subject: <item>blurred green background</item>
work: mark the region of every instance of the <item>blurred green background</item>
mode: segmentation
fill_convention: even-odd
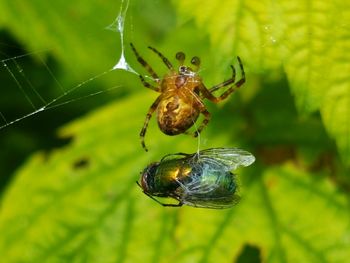
[[[200,137],[200,148],[221,147],[240,147],[253,153],[257,159],[254,165],[237,171],[240,180],[242,201],[229,210],[214,210],[185,207],[175,209],[162,207],[143,194],[135,182],[146,165],[169,153],[197,151],[198,141],[187,135],[168,137],[160,132],[153,116],[146,137],[149,153],[141,148],[138,135],[149,107],[158,95],[144,88],[135,74],[121,70],[109,71],[120,58],[121,47],[118,33],[106,29],[117,17],[122,5],[121,1],[33,1],[0,0],[0,76],[1,84],[0,111],[4,118],[0,126],[48,105],[52,108],[19,121],[0,130],[1,158],[0,181],[0,254],[3,262],[346,262],[350,256],[350,213],[349,201],[350,179],[350,29],[350,5],[345,1],[248,1],[198,1],[131,0],[125,18],[125,53],[128,63],[141,74],[146,73],[133,56],[127,43],[132,42],[143,56],[161,76],[167,71],[161,60],[146,47],[156,47],[175,64],[174,54],[181,49],[189,58],[197,54],[202,62],[200,74],[208,88],[230,77],[230,64],[235,64],[237,54],[242,58],[247,77],[245,85],[219,105],[205,102],[213,118]]]

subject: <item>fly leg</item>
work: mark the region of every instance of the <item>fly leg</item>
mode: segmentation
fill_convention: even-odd
[[[181,207],[183,204],[180,200],[178,204],[169,204],[163,203],[158,200],[148,193],[144,191],[142,192],[145,194],[153,200],[157,202],[159,204],[165,207]]]

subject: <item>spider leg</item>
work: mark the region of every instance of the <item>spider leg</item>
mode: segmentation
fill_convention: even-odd
[[[219,89],[223,87],[227,86],[235,82],[236,72],[235,68],[231,65],[230,66],[232,70],[232,77],[229,79],[221,83],[216,85],[209,89],[210,92],[214,92]]]
[[[146,131],[147,131],[148,124],[152,116],[152,115],[157,108],[159,103],[161,100],[162,96],[160,95],[154,102],[149,109],[145,119],[144,124],[141,130],[140,134],[141,144],[144,149],[145,149],[146,153],[148,150],[145,144],[145,139],[144,141]]]
[[[159,77],[152,68],[139,54],[132,43],[130,43],[130,45],[139,63],[145,68],[155,81],[158,81],[159,79]]]
[[[161,91],[160,88],[154,86],[150,84],[146,81],[142,75],[139,75],[141,81],[144,87],[145,86],[147,88],[151,89],[157,92],[160,92]]]
[[[237,56],[237,60],[238,60],[241,72],[241,79],[235,84],[237,88],[238,87],[239,87],[244,84],[246,79],[245,77],[245,73],[244,69],[243,64],[239,56]]]
[[[155,52],[162,60],[164,63],[168,68],[168,69],[173,70],[173,67],[169,60],[160,52],[154,48],[149,46],[148,48]]]
[[[196,93],[192,92],[189,94],[191,94],[199,108],[200,110],[200,114],[201,112],[204,116],[205,117],[198,129],[194,132],[193,136],[196,137],[197,137],[209,122],[211,117],[211,115],[207,110],[204,104],[201,99]],[[200,91],[203,90],[208,93],[214,98],[215,98],[206,88],[204,85],[200,85]],[[187,133],[186,131],[185,133]]]
[[[204,97],[216,103],[221,101],[225,99],[226,98],[238,88],[245,83],[245,74],[244,70],[243,65],[239,57],[237,57],[240,67],[242,76],[240,80],[218,97],[216,97],[211,93],[225,86],[227,86],[235,82],[235,77],[236,73],[234,68],[231,64],[232,71],[233,71],[231,79],[227,80],[220,84],[216,85],[209,90],[203,86],[201,88],[202,93]]]
[[[190,154],[179,152],[180,153],[168,154],[164,156],[163,157],[160,161],[161,162],[165,160],[170,157],[175,156],[183,156],[187,157],[192,155],[194,154]]]
[[[201,112],[204,116],[204,119],[199,127],[194,133],[194,137],[198,137],[198,136],[201,132],[208,124],[211,118],[211,115],[205,107],[203,104],[201,108]]]

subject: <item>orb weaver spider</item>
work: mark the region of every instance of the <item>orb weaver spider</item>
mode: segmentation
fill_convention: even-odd
[[[193,135],[197,137],[210,120],[211,115],[206,108],[203,102],[204,98],[216,103],[220,102],[226,98],[238,88],[245,83],[245,74],[241,59],[237,56],[241,72],[241,79],[235,83],[235,79],[236,73],[235,69],[231,64],[232,74],[231,78],[221,83],[216,85],[209,89],[205,87],[200,76],[197,74],[200,66],[200,61],[199,57],[195,56],[190,60],[195,69],[184,65],[185,55],[183,52],[177,52],[175,57],[179,62],[180,65],[177,71],[167,58],[160,52],[152,47],[147,47],[158,55],[169,70],[169,72],[161,79],[152,68],[139,54],[132,43],[130,43],[132,49],[139,63],[144,67],[154,80],[156,85],[149,84],[141,74],[139,76],[142,83],[145,87],[160,93],[149,109],[143,126],[140,133],[141,144],[145,151],[148,151],[145,144],[145,136],[149,122],[154,112],[157,111],[157,119],[160,130],[167,135],[176,135],[187,132],[187,130],[193,126],[200,114],[204,114],[204,119]],[[229,88],[219,96],[215,97],[212,93],[222,88],[232,84]]]

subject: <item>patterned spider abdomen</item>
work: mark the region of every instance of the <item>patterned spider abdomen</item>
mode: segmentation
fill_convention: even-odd
[[[175,135],[183,133],[189,129],[195,123],[198,118],[200,113],[199,108],[195,106],[193,102],[190,101],[186,98],[176,95],[170,94],[161,101],[157,109],[157,118],[159,127],[164,134],[171,135]]]
[[[198,96],[198,84],[202,80],[193,72],[189,72],[192,74],[186,75],[179,75],[176,71],[172,74],[166,75],[162,81],[161,85],[163,94],[160,102],[157,108],[157,113],[158,125],[162,132],[168,135],[175,135],[183,133],[193,126],[200,114],[200,100]]]

